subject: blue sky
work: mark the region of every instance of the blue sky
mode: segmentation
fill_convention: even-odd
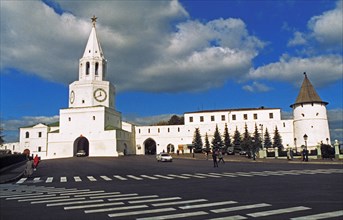
[[[315,0],[311,1],[236,1],[196,0],[164,1],[47,1],[1,1],[1,74],[1,124],[6,141],[16,141],[18,137],[18,127],[43,122],[48,123],[58,120],[59,109],[68,107],[68,85],[78,78],[78,61],[82,56],[91,27],[90,17],[94,14],[98,17],[97,31],[105,56],[108,61],[108,78],[116,87],[116,109],[121,112],[125,120],[140,124],[148,123],[167,118],[172,114],[182,114],[189,111],[266,106],[280,108],[288,116],[291,111],[290,106],[296,99],[305,71],[323,100],[329,102],[328,109],[332,139],[343,139],[343,102],[342,1]]]

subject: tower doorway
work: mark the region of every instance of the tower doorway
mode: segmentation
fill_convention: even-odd
[[[85,156],[89,156],[89,143],[88,139],[82,136],[78,137],[74,142],[74,154],[72,155],[77,156],[75,155],[79,152],[84,152],[85,154]]]
[[[152,138],[148,138],[144,143],[145,155],[155,155],[156,153],[156,143]]]

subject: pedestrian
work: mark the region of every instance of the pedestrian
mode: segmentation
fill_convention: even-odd
[[[26,163],[26,166],[24,172],[24,176],[26,177],[30,177],[33,173],[33,160],[29,157]]]
[[[35,170],[36,170],[37,167],[39,162],[39,158],[37,154],[36,155],[33,160],[34,171]]]
[[[218,167],[217,156],[215,151],[213,151],[212,155],[214,166],[214,167]]]
[[[219,159],[218,162],[219,163],[222,161],[224,163],[226,162],[224,161],[222,151],[219,151],[218,158]]]

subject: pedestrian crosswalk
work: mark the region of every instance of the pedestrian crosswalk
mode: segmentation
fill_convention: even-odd
[[[43,182],[48,183],[59,182],[64,183],[72,181],[73,182],[80,182],[87,181],[91,182],[102,181],[123,181],[134,180],[138,181],[147,180],[156,180],[191,179],[221,178],[249,177],[266,177],[271,176],[300,175],[326,174],[343,173],[343,169],[309,169],[305,170],[286,170],[250,172],[222,172],[196,173],[168,174],[159,174],[149,175],[145,174],[139,175],[134,175],[130,174],[124,175],[116,175],[118,174],[110,175],[89,176],[79,177],[81,176],[66,177],[68,176],[57,177],[44,177],[22,178],[15,183],[20,184],[26,182],[34,183]]]
[[[275,219],[289,219],[293,220],[343,218],[343,210],[327,210],[321,213],[314,208],[306,206],[294,206],[288,207],[282,204],[256,203],[248,204],[228,199],[223,201],[210,201],[204,198],[196,199],[185,199],[179,196],[162,197],[154,194],[148,195],[141,195],[137,193],[107,192],[103,190],[80,189],[74,188],[70,189],[20,184],[4,184],[0,186],[0,197],[2,205],[8,201],[16,201],[20,203],[27,203],[31,205],[45,205],[47,208],[52,207],[67,214],[71,210],[80,210],[86,215],[92,215],[91,218],[97,219],[98,214],[105,214],[108,218],[123,219],[127,217],[131,219],[150,220],[197,218],[213,220],[233,220],[263,218],[272,216]]]

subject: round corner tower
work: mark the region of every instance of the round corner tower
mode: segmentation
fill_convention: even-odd
[[[305,72],[304,74],[304,79],[299,93],[295,103],[289,106],[293,108],[294,142],[297,148],[301,146],[301,145],[305,145],[305,138],[307,135],[306,142],[308,148],[312,149],[322,143],[326,144],[330,144],[330,134],[328,122],[326,106],[329,103],[322,101],[309,80]]]

